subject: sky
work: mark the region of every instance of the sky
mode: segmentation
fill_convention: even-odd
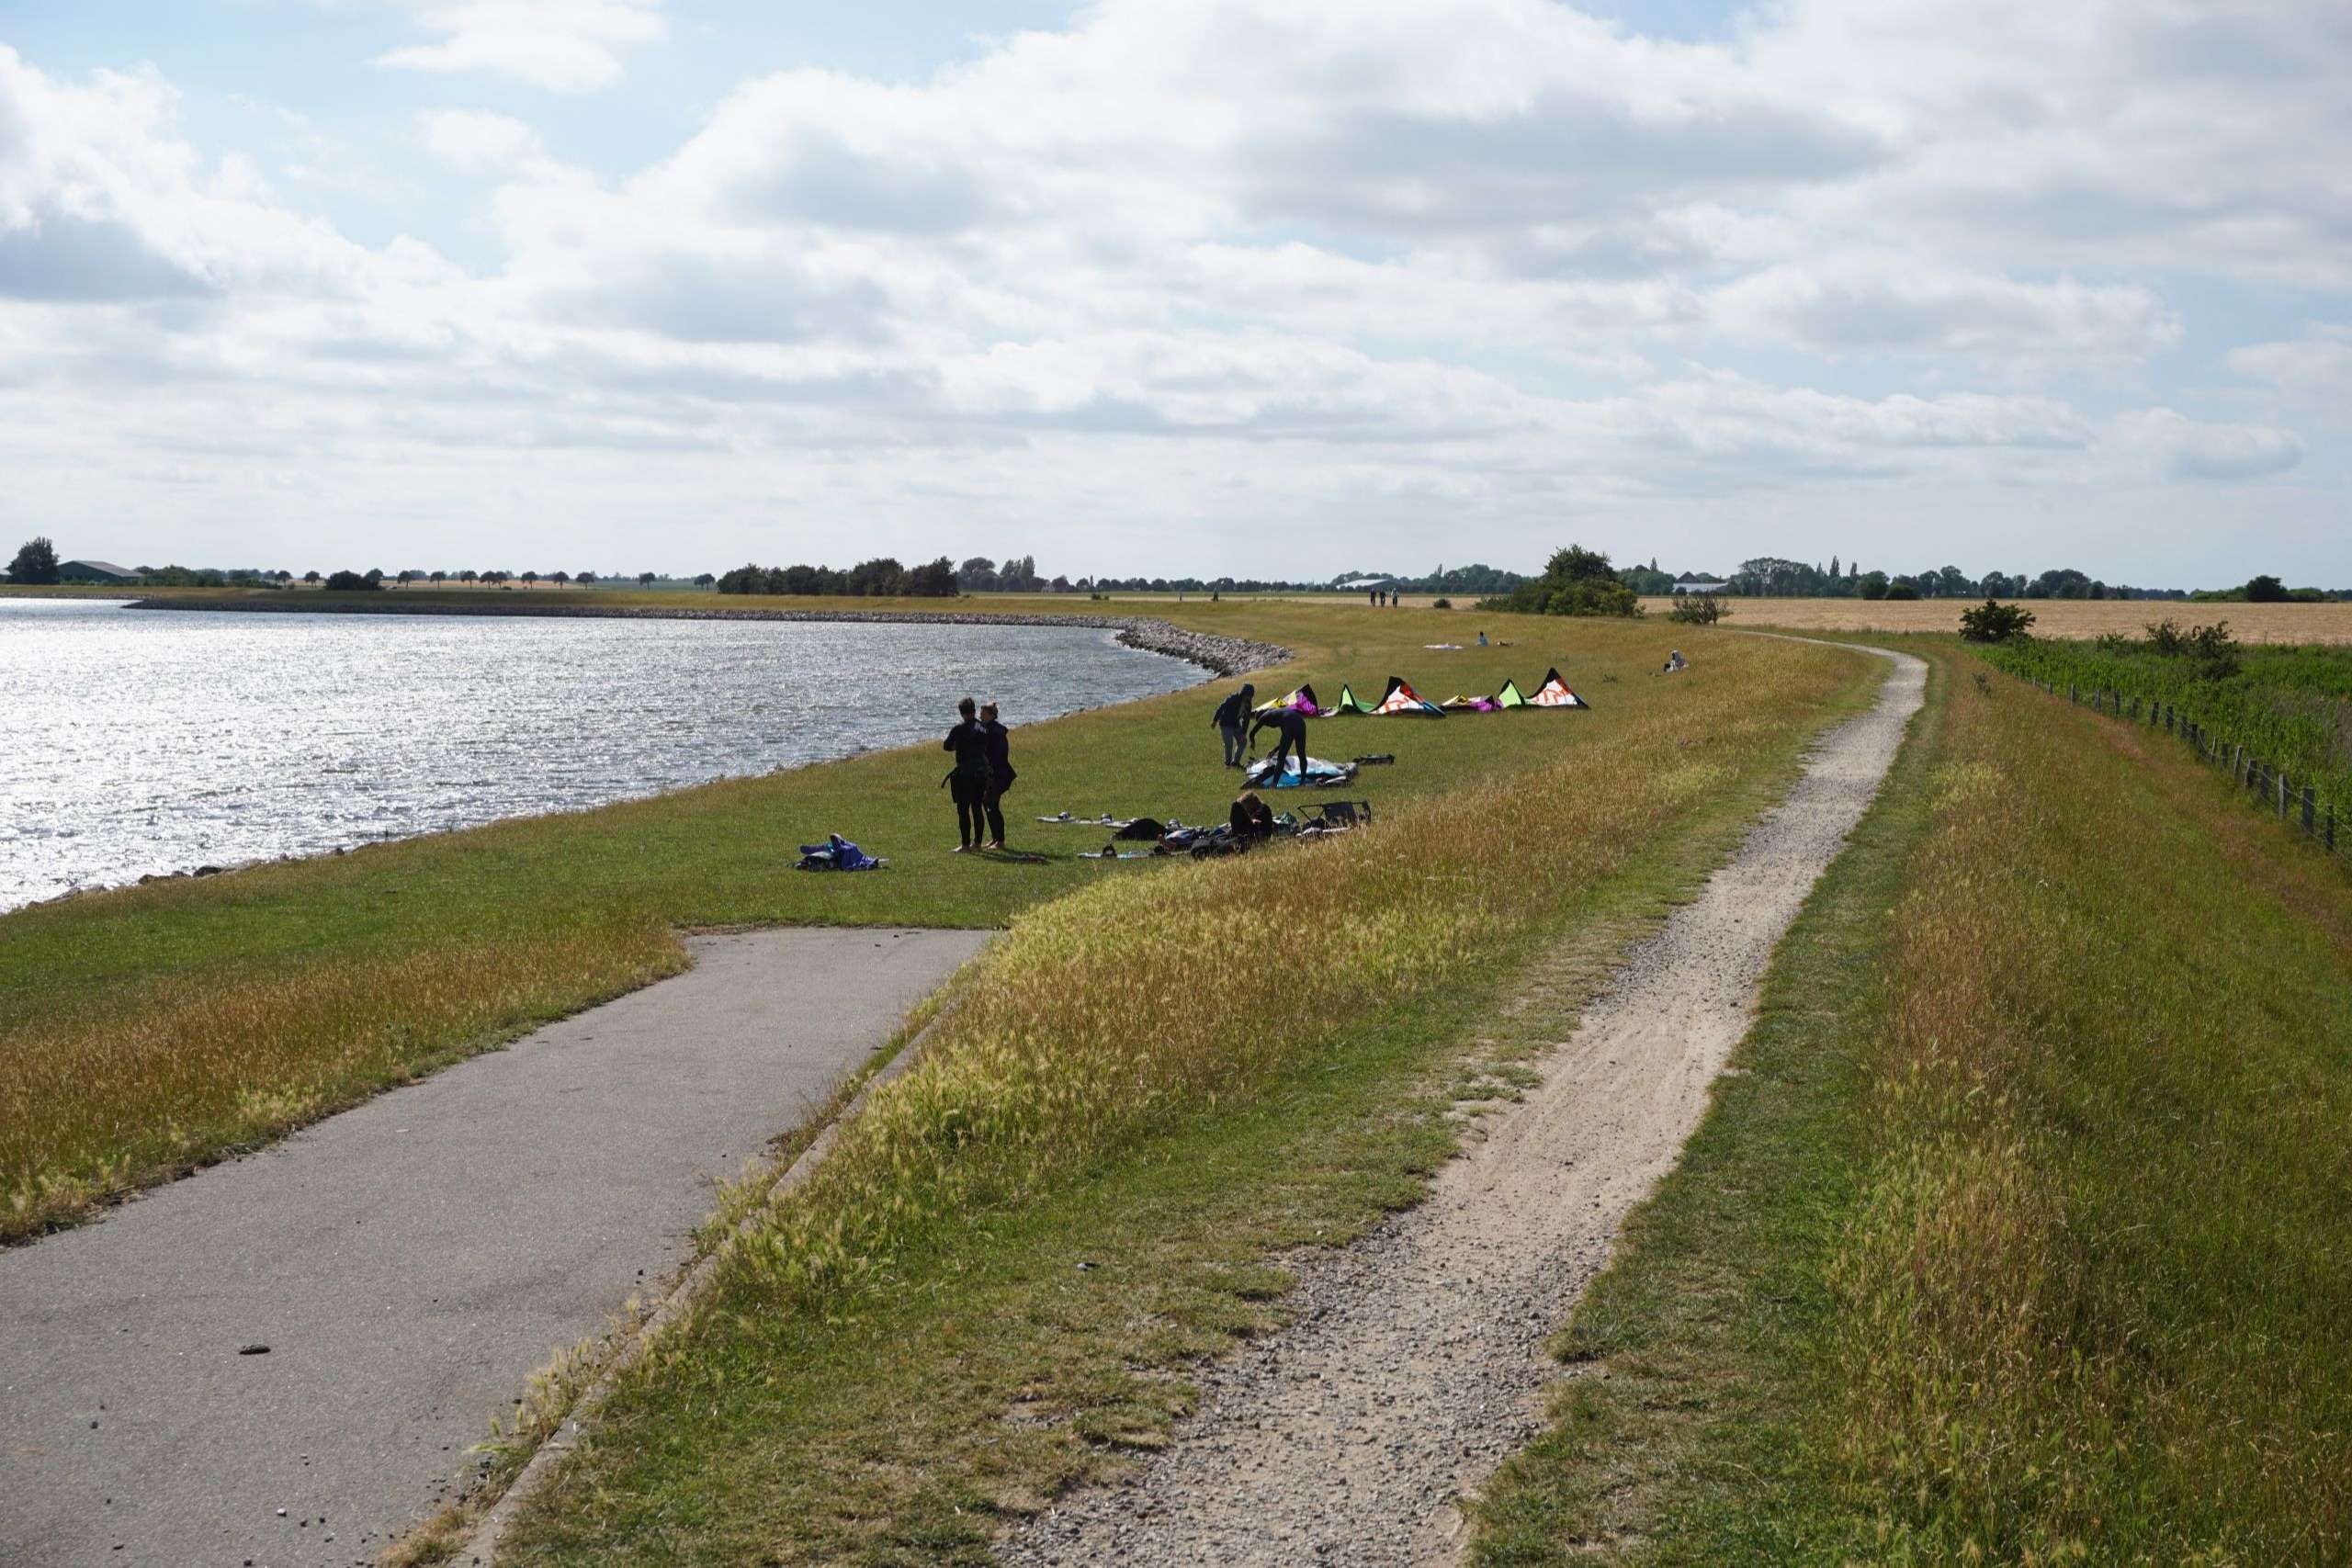
[[[1007,0],[956,7],[888,0],[0,0],[0,549],[42,532],[67,554],[135,564],[695,572],[752,562],[1034,556],[1044,572],[1322,578],[1479,562],[1529,570],[1568,541],[1669,568],[1724,571],[1751,555],[2026,574],[2063,565],[2141,586],[2352,581],[2352,7],[2333,0],[1783,0],[1767,5],[1518,0]]]

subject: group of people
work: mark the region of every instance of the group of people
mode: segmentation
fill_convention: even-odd
[[[955,756],[954,765],[943,783],[950,788],[957,814],[960,841],[956,852],[1005,849],[1005,828],[1001,801],[1018,775],[1009,761],[1009,730],[999,720],[999,705],[993,701],[978,705],[967,695],[956,705],[961,720],[947,735],[942,749]]]
[[[1399,596],[1394,590],[1374,589],[1369,592],[1369,602],[1374,607],[1394,607],[1402,603]]]
[[[1295,755],[1298,766],[1303,772],[1306,762],[1306,720],[1305,715],[1290,709],[1278,709],[1267,714],[1253,714],[1254,684],[1246,682],[1216,708],[1211,724],[1221,732],[1226,767],[1244,767],[1247,755],[1261,730],[1272,729],[1278,740],[1273,755],[1277,774],[1288,766],[1288,759]]]

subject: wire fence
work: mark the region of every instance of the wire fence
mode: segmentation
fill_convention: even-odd
[[[2298,782],[2288,771],[2253,754],[2245,746],[2221,739],[2188,716],[2177,713],[2171,705],[2098,688],[2087,690],[2026,676],[2017,677],[2050,694],[2066,694],[2072,702],[2128,722],[2142,723],[2177,737],[2194,749],[2205,762],[2227,771],[2234,784],[2285,824],[2290,824],[2332,857],[2352,863],[2352,819],[2340,824],[2336,805],[2320,800],[2312,782]]]

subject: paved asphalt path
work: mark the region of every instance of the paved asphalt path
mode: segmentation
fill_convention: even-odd
[[[56,1568],[105,1563],[273,1568],[365,1562],[437,1504],[475,1461],[466,1455],[552,1351],[602,1327],[628,1298],[672,1273],[719,1179],[803,1118],[886,1038],[907,1010],[982,945],[985,932],[797,930],[693,940],[697,968],[368,1102],[268,1149],[167,1186],[86,1226],[0,1253],[0,1565]]]

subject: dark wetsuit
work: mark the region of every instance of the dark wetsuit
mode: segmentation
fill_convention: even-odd
[[[1017,776],[1009,761],[1009,730],[1001,722],[981,719],[980,726],[986,738],[986,754],[989,769],[989,785],[984,803],[989,842],[1001,844],[1006,837],[1001,801]]]
[[[1234,840],[1245,846],[1271,838],[1273,831],[1272,813],[1262,800],[1243,801],[1237,799],[1229,811],[1229,829]]]
[[[1249,699],[1254,694],[1251,688],[1246,686],[1228,696],[1216,709],[1213,716],[1213,725],[1221,730],[1225,750],[1225,766],[1240,766],[1246,749],[1245,729],[1250,718]]]
[[[984,842],[984,808],[990,777],[986,733],[978,720],[963,721],[948,733],[942,749],[955,754],[956,762],[948,782],[957,810],[959,833],[965,846]]]
[[[1271,758],[1274,764],[1268,782],[1277,781],[1284,770],[1284,760],[1295,752],[1302,776],[1306,761],[1306,723],[1305,716],[1294,710],[1283,709],[1260,716],[1251,727],[1250,735],[1253,739],[1260,729],[1271,728],[1278,733],[1279,741]]]

